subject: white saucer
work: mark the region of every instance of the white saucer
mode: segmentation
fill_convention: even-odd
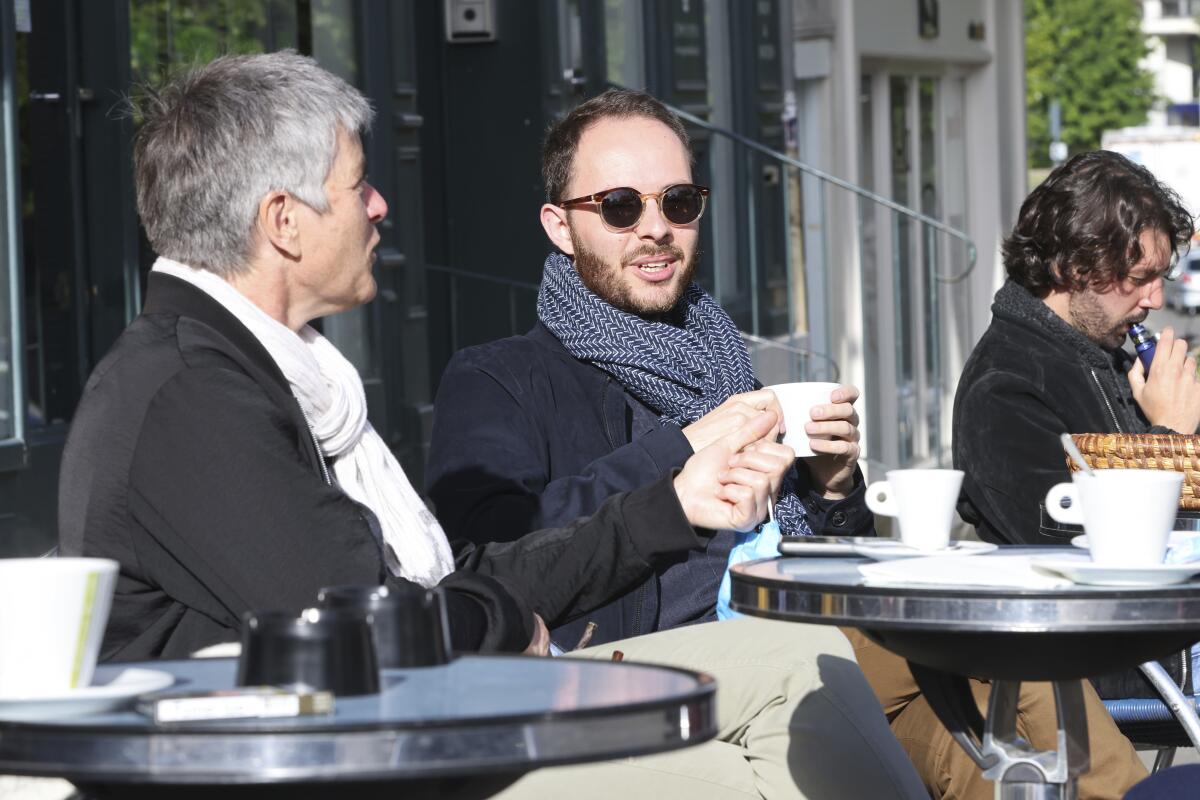
[[[1196,536],[1200,535],[1195,531],[1190,531],[1178,530],[1171,533],[1168,539],[1168,548],[1177,546],[1182,543]],[[1088,539],[1086,534],[1081,534],[1074,537],[1070,540],[1070,544],[1075,547],[1086,550],[1089,549]]]
[[[128,704],[138,695],[163,689],[173,684],[175,679],[170,673],[142,668],[126,668],[103,684],[97,684],[56,694],[31,697],[0,696],[0,719],[15,720],[43,720],[59,717],[101,713],[117,709]]]
[[[1162,564],[1145,566],[1109,565],[1097,564],[1091,561],[1089,556],[1081,554],[1069,554],[1049,557],[1035,557],[1031,564],[1038,570],[1052,572],[1080,584],[1124,586],[1154,586],[1174,584],[1187,582],[1191,577],[1200,573],[1200,562],[1177,564]]]
[[[953,541],[947,547],[937,550],[923,550],[903,543],[898,540],[881,539],[871,544],[854,545],[854,553],[879,561],[883,561],[919,557],[963,557],[991,552],[997,549],[997,545],[990,543],[971,541]]]

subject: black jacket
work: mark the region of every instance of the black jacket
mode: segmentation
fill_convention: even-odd
[[[323,480],[319,455],[299,407],[274,361],[247,329],[209,296],[174,277],[150,274],[146,307],[93,372],[74,419],[63,459],[59,503],[61,553],[119,560],[120,574],[101,657],[107,660],[183,656],[200,647],[236,638],[243,612],[266,608],[300,609],[313,604],[320,587],[335,584],[373,584],[396,580],[385,573],[375,515]],[[549,616],[579,612],[600,604],[641,581],[661,554],[704,544],[686,522],[667,478],[646,490],[625,495],[569,529],[536,533],[512,544],[461,547],[456,552],[459,570],[443,580],[456,648],[522,650],[532,634],[531,608]]]
[[[992,308],[993,320],[969,357],[957,387],[953,416],[953,466],[965,472],[958,510],[984,540],[1005,544],[1066,544],[1082,531],[1078,526],[1058,524],[1045,512],[1044,497],[1051,486],[1070,479],[1060,438],[1062,433],[1117,432],[1169,432],[1167,428],[1151,427],[1136,404],[1126,375],[1133,357],[1119,349],[1110,352],[1094,344],[1021,286],[1010,281],[997,292]],[[1094,680],[1102,698],[1157,696],[1139,673],[1131,671]],[[1187,687],[1190,663],[1185,652],[1162,661],[1177,682]]]
[[[953,458],[955,467],[965,472],[959,511],[985,541],[1014,544],[1067,544],[1081,529],[1056,522],[1045,513],[1044,496],[1053,485],[1070,479],[1060,437],[1062,433],[1117,432],[1169,432],[1164,428],[1152,428],[1136,404],[1126,375],[1132,358],[1122,350],[1107,351],[1092,343],[1021,286],[1009,281],[995,296],[992,322],[969,357],[957,387],[953,416]]]
[[[437,396],[427,479],[428,493],[449,536],[510,540],[539,527],[559,525],[596,510],[610,495],[643,486],[684,463],[693,451],[679,427],[662,425],[657,414],[629,394],[611,375],[572,356],[552,333],[539,323],[529,333],[457,352],[444,373]],[[594,644],[714,618],[716,593],[735,537],[730,531],[715,534],[705,550],[689,552],[664,563],[650,579],[617,602],[554,632],[559,645],[572,646],[586,620],[598,622]],[[830,503],[811,490],[806,470],[799,470],[799,484],[814,534],[864,535],[871,532],[874,521],[864,505],[861,486],[845,500]]]

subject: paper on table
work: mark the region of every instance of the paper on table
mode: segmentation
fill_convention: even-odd
[[[1000,586],[1033,589],[1054,589],[1073,585],[1070,580],[1036,570],[1032,565],[1033,555],[985,555],[975,558],[954,558],[922,557],[861,565],[857,569],[869,583],[895,585],[914,584],[929,585]]]

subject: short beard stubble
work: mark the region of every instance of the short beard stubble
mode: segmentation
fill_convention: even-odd
[[[574,252],[573,261],[583,283],[587,288],[607,303],[623,311],[642,317],[657,317],[667,314],[675,307],[691,282],[700,256],[698,249],[687,259],[682,249],[674,245],[658,246],[647,245],[627,254],[619,265],[610,264],[584,246],[572,229],[571,235]],[[645,301],[638,298],[623,279],[624,271],[631,261],[647,256],[661,255],[669,255],[681,264],[672,280],[674,288],[667,297],[657,301]]]

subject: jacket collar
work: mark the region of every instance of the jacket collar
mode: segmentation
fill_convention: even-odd
[[[1061,318],[1042,301],[1033,295],[1026,288],[1009,279],[995,295],[992,311],[996,317],[1009,320],[1036,331],[1043,337],[1077,353],[1081,360],[1090,366],[1105,368],[1112,368],[1121,364],[1126,356],[1121,348],[1110,351],[1099,346]]]
[[[196,287],[173,276],[151,271],[148,277],[146,299],[143,310],[144,315],[171,314],[197,320],[221,334],[255,365],[277,382],[284,390],[290,392],[289,384],[273,358],[253,334],[232,314],[218,302]]]

